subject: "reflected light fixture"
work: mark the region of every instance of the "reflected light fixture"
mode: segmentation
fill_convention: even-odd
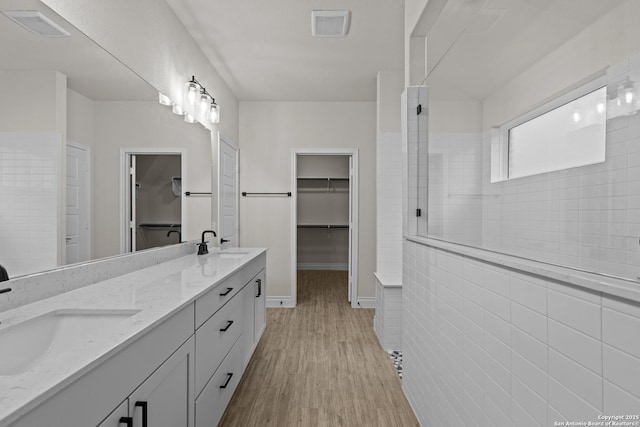
[[[596,106],[597,112],[600,114],[604,113],[605,107],[605,106],[604,102],[598,102]]]
[[[188,123],[195,123],[197,122],[196,118],[191,115],[192,114],[186,113],[185,113],[184,117],[184,121]]]
[[[577,123],[581,121],[581,115],[579,110],[575,110],[572,117],[574,122]]]
[[[629,81],[624,86],[624,99],[626,104],[630,104],[633,102],[635,97],[634,92],[634,86],[633,82]]]
[[[168,106],[172,105],[172,103],[171,99],[167,96],[159,92],[158,94],[159,96],[159,103],[162,105]]]
[[[215,103],[215,99],[212,98],[210,109],[210,118],[211,122],[215,124],[219,123],[220,119],[220,106]]]
[[[184,115],[185,113],[184,109],[178,104],[173,104],[172,111],[175,114],[180,115]]]

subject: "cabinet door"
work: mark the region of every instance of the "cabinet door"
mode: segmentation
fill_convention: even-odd
[[[129,396],[129,414],[134,419],[133,427],[194,427],[194,357],[195,351],[194,338],[192,337],[184,344]]]
[[[98,427],[127,427],[128,407],[128,399],[125,399],[109,416],[98,425]]]
[[[254,327],[255,323],[254,318],[255,290],[252,284],[254,282],[249,282],[243,289],[240,294],[242,301],[242,307],[243,325],[242,334],[240,338],[241,344],[241,350],[243,365],[243,369],[247,366],[252,354],[254,346]]]
[[[254,320],[255,324],[254,329],[254,344],[257,344],[265,328],[266,324],[266,271],[262,270],[254,279],[254,289],[255,293],[254,304]]]

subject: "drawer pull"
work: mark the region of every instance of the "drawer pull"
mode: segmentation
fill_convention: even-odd
[[[230,320],[228,322],[227,320],[227,325],[223,328],[220,329],[221,332],[226,332],[234,322],[235,321]]]
[[[220,386],[221,389],[225,389],[228,385],[230,381],[233,376],[233,373],[227,373],[227,379],[224,384]]]
[[[262,294],[261,290],[261,286],[262,280],[261,279],[257,279],[256,282],[258,285],[258,295],[257,293],[256,298],[259,298]]]
[[[221,296],[225,296],[229,294],[233,289],[233,288],[228,287],[226,291],[226,292],[218,294]]]
[[[133,418],[131,417],[121,417],[119,420],[119,424],[124,424],[128,427],[133,427]]]
[[[142,409],[142,427],[148,427],[148,402],[144,401],[137,401],[135,404],[136,407],[141,407]]]

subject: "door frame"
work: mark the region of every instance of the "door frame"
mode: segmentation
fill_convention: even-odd
[[[86,152],[86,178],[87,182],[85,195],[87,204],[86,209],[87,219],[87,231],[85,241],[87,246],[86,261],[93,259],[92,240],[92,232],[93,234],[92,225],[92,184],[91,151],[91,147],[83,144],[78,143],[68,140],[66,145]],[[66,258],[66,226],[65,228],[65,260]],[[65,172],[65,188],[66,186],[66,170]],[[66,221],[66,205],[65,207],[65,223]],[[65,206],[66,204],[66,192],[65,194]],[[66,167],[66,157],[65,159],[65,169]],[[66,149],[65,151],[65,158],[66,156]]]
[[[350,248],[349,271],[350,275],[349,292],[350,301],[353,308],[359,308],[358,295],[358,253],[359,241],[358,237],[359,219],[358,206],[359,208],[358,197],[358,172],[359,162],[358,157],[359,149],[309,149],[293,148],[291,154],[292,158],[291,163],[292,198],[291,209],[291,298],[291,307],[297,306],[297,160],[299,155],[320,155],[325,156],[330,155],[351,157],[350,184],[352,190],[349,195],[351,208],[350,217],[350,222],[351,236],[349,242]]]
[[[240,154],[240,147],[227,139],[219,132],[217,134],[217,145],[216,152],[217,159],[216,163],[217,171],[217,183],[216,187],[217,193],[216,202],[217,206],[215,207],[217,226],[219,232],[221,228],[221,221],[222,211],[221,202],[222,184],[221,173],[222,169],[221,158],[221,142],[226,144],[236,151],[236,170],[235,174],[236,183],[235,192],[236,208],[235,223],[234,225],[236,238],[235,247],[240,247],[239,210],[239,206],[240,202],[239,197],[239,185],[240,173],[239,168],[240,164],[239,160]],[[221,232],[218,234],[222,235]]]
[[[128,221],[128,213],[130,206],[129,198],[130,194],[130,189],[128,184],[129,166],[130,159],[132,155],[181,155],[181,177],[182,189],[189,188],[186,175],[187,155],[186,150],[182,148],[160,148],[138,147],[122,147],[120,150],[120,191],[119,199],[120,203],[120,254],[128,253],[129,244]],[[185,230],[186,216],[186,197],[181,193],[181,229]]]

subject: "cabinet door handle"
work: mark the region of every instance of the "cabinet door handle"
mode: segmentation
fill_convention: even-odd
[[[133,418],[131,417],[121,417],[119,420],[119,424],[124,424],[128,427],[133,427]]]
[[[233,289],[233,288],[228,287],[226,291],[226,292],[218,294],[221,296],[225,296],[229,294]]]
[[[148,402],[144,401],[137,401],[135,404],[136,407],[141,407],[142,409],[142,427],[148,427]]]
[[[225,332],[227,331],[234,322],[235,321],[230,320],[228,322],[227,320],[227,325],[223,328],[220,329],[220,331]]]
[[[257,293],[256,298],[258,298],[260,297],[262,293],[261,292],[261,285],[262,281],[261,279],[257,279],[256,282],[258,285],[258,295]]]
[[[227,373],[227,378],[224,384],[220,386],[221,389],[225,389],[228,385],[230,381],[233,376],[233,373]]]

